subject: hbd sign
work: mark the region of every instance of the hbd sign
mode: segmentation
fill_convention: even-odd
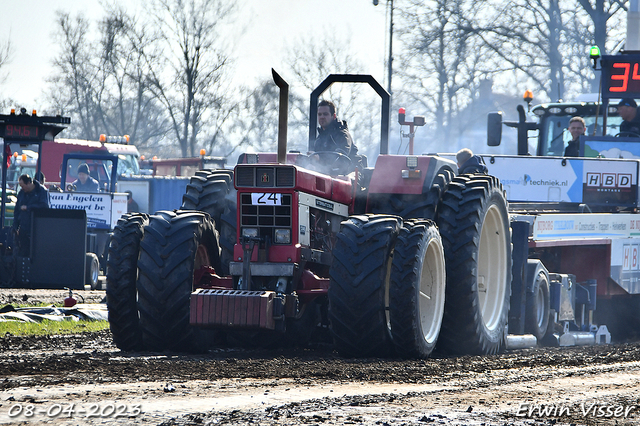
[[[587,175],[587,187],[592,188],[631,188],[631,174],[623,173],[605,173],[589,172]]]
[[[623,262],[622,267],[623,271],[638,270],[638,245],[629,245],[627,244],[623,246]]]

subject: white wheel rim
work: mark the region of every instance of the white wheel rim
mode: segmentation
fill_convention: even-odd
[[[535,308],[537,324],[538,328],[542,328],[544,321],[545,312],[544,300],[545,302],[544,292],[541,285],[538,285],[538,289],[535,298]]]
[[[508,233],[504,233],[502,213],[497,205],[491,205],[487,211],[482,227],[480,239],[478,258],[478,266],[477,289],[482,319],[485,326],[489,331],[493,331],[500,325],[506,292],[508,287],[507,279],[508,273],[507,269],[508,265],[507,258]]]
[[[92,263],[92,279],[94,283],[97,283],[98,281],[99,274],[98,269],[100,269],[95,267],[95,266],[96,265]]]
[[[431,344],[435,342],[439,334],[443,317],[444,309],[446,277],[445,269],[444,250],[441,241],[436,239],[432,239],[427,246],[421,273],[420,274],[419,292],[418,296],[419,302],[420,323],[423,337],[427,343]]]
[[[391,326],[390,311],[389,307],[390,303],[390,281],[392,266],[392,261],[393,257],[389,256],[387,260],[385,280],[384,283],[384,307],[385,319],[388,331],[391,332]]]

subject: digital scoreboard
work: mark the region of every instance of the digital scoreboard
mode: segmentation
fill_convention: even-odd
[[[601,56],[602,78],[602,91],[603,97],[610,98],[631,98],[640,99],[640,55],[624,55],[608,56]]]
[[[42,128],[38,126],[26,125],[6,124],[4,127],[4,137],[14,139],[41,139],[42,133]]]
[[[7,141],[26,142],[40,142],[47,138],[51,139],[57,134],[65,128],[63,126],[70,124],[70,118],[59,116],[44,116],[42,117],[35,115],[35,111],[31,116],[23,112],[17,115],[13,112],[8,115],[0,115],[0,138],[4,138],[5,144]]]

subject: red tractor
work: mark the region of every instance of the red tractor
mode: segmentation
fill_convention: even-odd
[[[498,179],[487,175],[456,175],[456,163],[436,156],[388,155],[389,95],[370,75],[331,75],[310,94],[310,148],[315,139],[318,97],[334,82],[367,83],[382,99],[380,155],[374,168],[366,168],[366,157],[356,167],[347,156],[335,153],[286,153],[286,141],[288,85],[274,72],[275,83],[281,88],[278,153],[242,154],[234,170],[199,171],[189,182],[181,210],[123,216],[115,230],[109,250],[107,282],[109,317],[115,342],[121,350],[205,350],[208,330],[223,331],[228,337],[269,344],[292,342],[302,344],[328,330],[339,353],[345,356],[379,356],[428,357],[436,345],[446,353],[495,353],[505,348],[511,277],[511,240],[506,198]]]

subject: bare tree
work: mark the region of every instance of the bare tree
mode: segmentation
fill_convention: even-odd
[[[100,38],[94,41],[88,38],[89,23],[81,14],[74,19],[64,12],[58,15],[58,34],[62,52],[54,62],[57,70],[52,79],[53,86],[50,91],[55,111],[72,115],[72,125],[66,135],[95,140],[102,134],[121,135],[128,134],[133,142],[140,148],[160,143],[169,129],[163,109],[150,90],[146,73],[147,58],[141,53],[153,40],[145,36],[145,28],[117,6],[111,6],[106,12],[105,17],[98,22]]]
[[[147,76],[147,62],[152,55],[144,55],[148,51],[152,51],[155,40],[152,31],[148,31],[149,23],[141,22],[133,16],[129,15],[121,8],[114,5],[107,10],[107,15],[100,23],[101,32],[99,67],[103,75],[97,101],[104,127],[109,133],[118,135],[129,134],[141,150],[160,143],[170,130],[169,123],[162,107],[153,94]]]
[[[612,19],[613,17],[623,15],[619,12],[627,10],[626,1],[615,0],[611,1],[603,0],[576,0],[579,5],[589,17],[593,25],[593,30],[590,44],[596,45],[600,48],[602,52],[606,52],[609,45],[610,36],[609,35],[608,27],[617,27],[620,21]],[[609,25],[611,23],[614,25]]]
[[[237,142],[229,147],[228,155],[237,154],[240,149],[248,150],[275,152],[277,145],[278,125],[279,89],[271,79],[265,79],[255,88],[242,88],[242,95],[244,99],[239,108],[239,112],[231,130]]]
[[[579,60],[571,64],[579,63],[583,70],[590,65],[585,51],[592,45],[597,45],[603,54],[612,54],[620,48],[625,38],[623,22],[627,15],[623,12],[627,10],[625,1],[615,0],[611,1],[603,0],[578,0],[577,2],[589,19],[581,19],[577,15],[572,29],[571,35],[579,49]],[[592,92],[597,92],[599,88],[598,75],[577,72],[582,78],[582,87],[589,86]]]
[[[553,100],[559,100],[564,92],[567,78],[565,67],[571,59],[565,54],[570,41],[567,30],[571,12],[561,8],[560,0],[517,0],[495,2],[492,19],[483,26],[477,27],[486,44],[495,54],[497,58],[493,65],[499,70],[508,72],[515,71],[526,77],[546,93],[547,97]]]
[[[101,132],[96,102],[98,83],[100,79],[99,70],[95,65],[92,55],[95,49],[88,39],[89,23],[81,13],[74,19],[67,13],[59,12],[57,16],[58,28],[57,37],[61,52],[54,61],[57,71],[50,80],[54,85],[50,91],[54,108],[62,114],[71,114],[73,123],[66,135],[96,139]]]
[[[472,25],[484,11],[486,3],[463,0],[435,0],[431,1],[413,0],[402,9],[403,25],[399,27],[401,39],[408,48],[404,54],[398,56],[400,66],[395,68],[402,82],[402,91],[396,91],[398,97],[415,106],[412,108],[428,116],[433,140],[450,140],[456,116],[460,110],[470,102],[477,86],[479,76],[483,75],[482,67],[490,53],[484,50]]]
[[[6,80],[6,74],[4,74],[4,68],[10,63],[11,57],[13,52],[10,40],[5,41],[7,42],[0,43],[0,84]]]
[[[606,47],[619,43],[619,12],[625,8],[622,1],[588,0],[567,1],[563,0],[518,0],[494,2],[494,11],[491,20],[484,26],[477,26],[486,43],[500,59],[494,63],[497,70],[515,71],[517,75],[522,75],[546,94],[547,98],[555,101],[568,95],[580,93],[590,85],[593,90],[597,91],[594,74],[589,68],[588,48],[596,43],[604,53]],[[609,31],[608,26],[616,31]]]
[[[217,115],[213,112],[228,108],[228,99],[224,79],[230,56],[225,50],[223,30],[233,17],[237,9],[237,3],[223,0],[157,0],[152,3],[154,16],[159,29],[159,39],[163,45],[163,65],[149,69],[150,79],[154,93],[166,109],[171,125],[173,136],[177,139],[183,156],[193,156],[197,154],[197,146],[205,143],[207,127],[216,126],[215,118],[224,119],[225,115]],[[216,134],[216,129],[209,129],[210,134]]]

